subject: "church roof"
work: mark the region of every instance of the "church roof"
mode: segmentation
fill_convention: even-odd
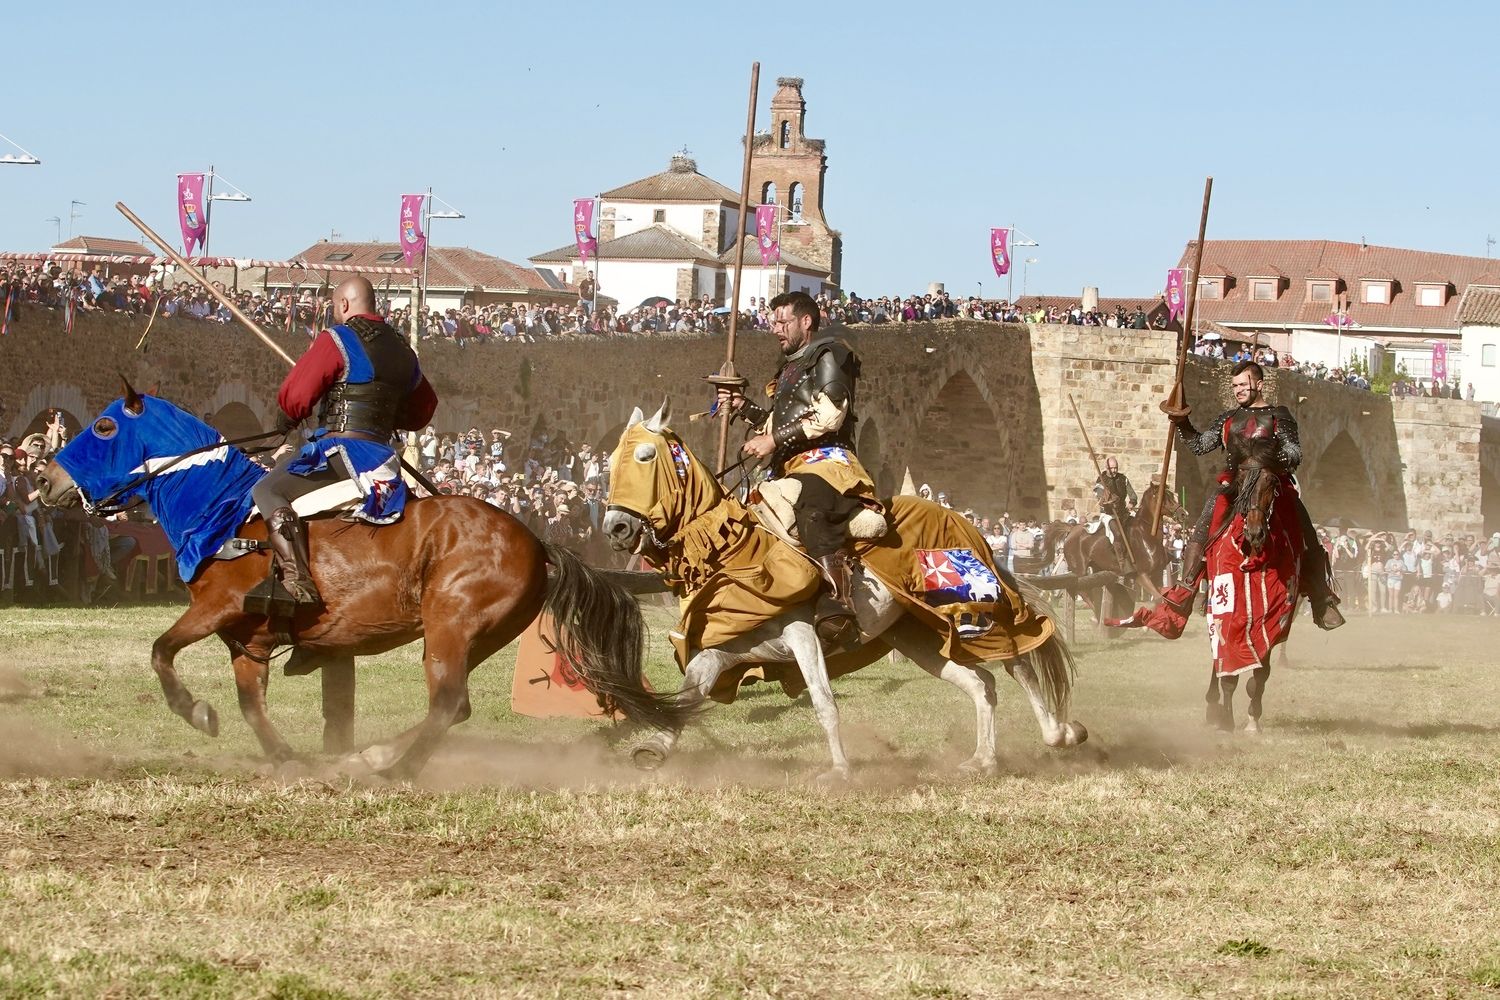
[[[536,270],[466,247],[440,247],[429,245],[428,286],[430,290],[479,291],[502,294],[538,294],[555,296],[574,293],[572,286],[557,287],[555,275],[542,275]],[[345,266],[381,268],[405,267],[400,245],[394,242],[333,242],[325,240],[309,246],[292,259],[306,263],[305,267],[269,268],[264,281],[269,285],[311,285],[332,280],[331,275],[318,269],[319,263],[337,263]],[[410,284],[410,278],[400,274],[391,281],[392,286],[400,288]],[[385,283],[378,269],[368,275],[377,286]]]
[[[828,269],[790,252],[784,245],[781,250],[782,263],[788,267],[820,276],[826,276],[831,273]],[[761,266],[758,248],[752,244],[745,249],[745,265],[750,266]],[[720,262],[732,266],[735,261],[735,244],[732,245],[717,257]]]
[[[683,154],[673,155],[667,170],[626,184],[603,193],[601,199],[652,202],[723,203],[738,205],[739,193],[697,171],[696,162]]]
[[[604,260],[696,261],[706,263],[717,263],[719,258],[698,244],[663,224],[655,224],[646,228],[615,239],[599,243],[598,257]],[[554,250],[530,257],[532,261],[548,263],[563,263],[578,260],[576,243],[570,243]]]

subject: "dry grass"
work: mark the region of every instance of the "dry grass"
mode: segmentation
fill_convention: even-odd
[[[1467,618],[1374,619],[1327,637],[1303,626],[1292,647],[1297,663],[1272,675],[1263,740],[1214,736],[1200,728],[1203,638],[1085,645],[1075,711],[1094,736],[1081,752],[1042,749],[1017,689],[1002,677],[1002,778],[966,781],[952,773],[971,748],[971,717],[963,696],[906,665],[882,665],[838,683],[851,752],[863,781],[834,795],[806,782],[825,763],[821,736],[806,705],[764,688],[712,717],[659,776],[629,771],[595,726],[514,719],[508,711],[509,659],[499,658],[475,673],[474,712],[417,787],[369,788],[267,775],[237,714],[227,663],[207,642],[181,658],[186,681],[224,714],[224,737],[210,742],[165,710],[145,658],[169,611],[0,612],[0,996],[768,996],[995,997],[1070,991],[1081,996],[1472,996],[1500,990],[1500,935],[1492,921],[1500,862],[1496,773],[1500,699],[1491,676],[1495,624]],[[413,722],[425,696],[410,654],[361,664],[361,738],[373,739]],[[272,678],[271,710],[293,742],[312,749],[318,735],[317,678]],[[674,675],[658,645],[653,673],[662,686]]]

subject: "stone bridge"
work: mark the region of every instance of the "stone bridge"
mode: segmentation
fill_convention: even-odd
[[[1159,465],[1167,427],[1156,406],[1173,380],[1172,334],[1060,326],[1016,326],[950,321],[843,330],[864,361],[858,450],[884,492],[898,490],[906,473],[982,513],[1044,518],[1092,507],[1093,466],[1072,412],[1075,402],[1099,456],[1116,455],[1141,492]],[[1290,407],[1299,419],[1305,458],[1299,477],[1315,520],[1341,516],[1361,525],[1476,533],[1500,529],[1500,420],[1482,417],[1477,404],[1451,400],[1397,399],[1278,371],[1267,378],[1271,398]],[[702,379],[723,363],[722,338],[664,336],[459,348],[447,343],[422,345],[422,363],[443,400],[435,422],[444,430],[503,428],[514,432],[513,448],[542,433],[611,450],[633,405],[649,411],[668,395],[674,402],[675,425],[697,451],[711,453],[715,424],[688,415],[707,408],[711,394]],[[69,337],[55,314],[25,306],[9,337],[0,340],[0,435],[17,436],[40,428],[51,406],[85,421],[119,393],[120,373],[206,417],[230,437],[269,427],[283,365],[264,346],[234,326],[159,320],[139,350],[144,317],[81,316]],[[1189,399],[1204,421],[1231,404],[1227,367],[1193,359],[1186,380]],[[737,365],[757,385],[773,373],[778,353],[773,337],[752,331],[740,337]],[[1173,478],[1197,505],[1218,463],[1177,448]],[[305,344],[282,334],[277,338],[294,357]]]

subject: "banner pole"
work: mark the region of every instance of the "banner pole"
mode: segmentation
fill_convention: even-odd
[[[742,284],[745,240],[754,138],[754,130],[760,65],[758,61],[752,64],[740,198],[737,222],[736,253],[733,287],[730,298],[730,320],[727,336],[726,359],[713,384],[729,387],[736,385],[743,389],[746,381],[735,371],[734,360],[739,312],[738,301],[743,292]],[[725,467],[731,413],[729,406],[723,406],[720,419],[715,468],[721,470]]]
[[[1184,327],[1178,343],[1174,384],[1169,400],[1175,409],[1183,405],[1185,396],[1183,383],[1188,346],[1193,336],[1197,291],[1201,273],[1207,221],[1210,204],[1213,179],[1210,175],[1205,181],[1191,282],[1188,286]],[[1169,422],[1151,528],[1153,538],[1159,533],[1176,432],[1175,425]]]

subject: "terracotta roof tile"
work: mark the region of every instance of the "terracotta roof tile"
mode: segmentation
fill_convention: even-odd
[[[153,251],[137,241],[90,236],[78,236],[52,246],[52,250],[62,252],[108,255],[153,256]]]
[[[783,245],[781,254],[784,265],[809,273],[827,276],[830,272],[826,269],[788,250]],[[757,247],[747,245],[745,253],[745,266],[761,266]],[[720,262],[732,266],[735,261],[735,244],[731,243],[729,247],[717,257]]]
[[[718,263],[718,257],[683,235],[662,224],[656,224],[623,236],[599,244],[599,257],[606,260],[700,261],[706,263]],[[533,256],[528,260],[546,263],[552,262],[563,263],[578,260],[576,244],[570,243],[551,251]]]
[[[1350,316],[1365,328],[1426,329],[1458,329],[1458,296],[1449,296],[1443,306],[1419,306],[1414,299],[1420,275],[1463,289],[1495,266],[1495,261],[1484,258],[1325,240],[1207,240],[1204,259],[1216,262],[1213,270],[1205,263],[1203,275],[1247,278],[1271,268],[1296,281],[1326,272],[1394,282],[1390,304],[1362,303],[1358,288],[1351,293]],[[1243,326],[1300,324],[1321,325],[1329,311],[1328,303],[1307,303],[1301,294],[1283,294],[1273,301],[1251,301],[1248,281],[1231,282],[1222,299],[1198,298],[1198,316],[1204,321]],[[1194,246],[1189,242],[1177,266],[1191,267]]]
[[[504,294],[543,293],[556,296],[575,293],[570,285],[560,291],[530,267],[522,266],[471,248],[430,246],[428,265],[428,288],[437,291],[480,291]],[[382,268],[406,266],[398,244],[379,242],[354,243],[319,241],[291,258],[306,262],[307,268],[270,268],[267,284],[278,285],[322,283],[326,279],[334,284],[338,279],[317,268],[321,263],[338,263],[344,266]],[[411,276],[392,275],[392,286],[410,284]],[[369,278],[378,286],[384,284],[382,275],[373,272]]]
[[[697,172],[695,161],[679,155],[673,157],[668,170],[626,184],[603,193],[600,199],[633,201],[724,203],[738,206],[739,193]]]
[[[1462,298],[1459,308],[1459,322],[1464,325],[1500,326],[1500,290],[1484,288],[1470,288]]]

